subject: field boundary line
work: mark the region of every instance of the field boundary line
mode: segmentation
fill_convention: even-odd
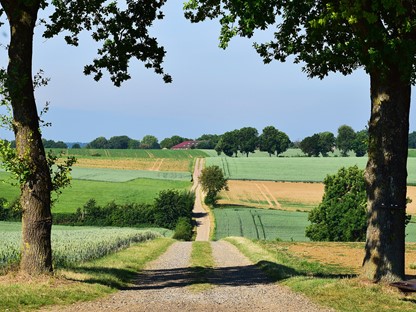
[[[155,171],[160,171],[162,165],[165,159],[163,157],[162,159],[161,157],[160,162],[158,166],[156,170],[155,168]]]
[[[263,183],[261,184],[263,187],[267,192],[275,203],[277,208],[280,209],[281,207],[280,203],[277,200],[266,185]]]
[[[158,164],[160,161],[159,159],[155,159],[152,163],[152,167],[148,170],[152,171],[156,171],[156,169],[158,165]]]
[[[149,157],[150,158],[155,158],[154,155],[146,150],[145,151]]]
[[[273,204],[268,197],[263,191],[259,185],[260,184],[255,183],[257,184],[255,184],[258,189],[269,204],[270,208],[273,208],[274,207]]]

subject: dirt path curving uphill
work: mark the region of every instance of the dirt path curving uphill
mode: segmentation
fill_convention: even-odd
[[[193,217],[195,218],[197,225],[197,230],[196,241],[208,241],[210,234],[210,220],[208,212],[204,209],[202,189],[198,179],[200,175],[204,165],[204,159],[198,158],[196,161],[193,177],[193,185],[192,189],[195,193],[196,198],[195,199],[195,203],[193,211]]]

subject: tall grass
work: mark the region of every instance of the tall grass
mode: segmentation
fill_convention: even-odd
[[[100,258],[107,255],[128,247],[133,243],[140,242],[153,239],[162,235],[157,231],[145,230],[140,230],[128,228],[107,228],[59,227],[53,226],[52,235],[53,263],[55,267],[61,268],[75,265],[75,264]],[[20,248],[21,234],[19,230],[19,224],[14,225],[15,231],[11,230],[11,223],[7,224],[8,230],[2,231],[2,223],[0,223],[0,237],[2,237],[2,243],[0,246],[0,267],[4,267],[17,262],[20,257]]]
[[[125,289],[133,285],[132,281],[137,277],[137,273],[144,268],[145,264],[161,255],[174,241],[170,239],[161,238],[143,243],[135,244],[131,247],[99,259],[69,268],[57,270],[55,276],[48,279],[26,279],[16,278],[11,274],[0,280],[0,291],[1,295],[0,306],[0,311],[28,311],[46,307],[48,311],[61,311],[64,305],[97,299],[120,289]]]
[[[297,292],[307,296],[314,302],[326,307],[332,308],[336,311],[389,312],[415,311],[414,298],[407,298],[388,287],[371,283],[365,283],[358,278],[354,277],[354,273],[350,269],[335,265],[322,264],[316,261],[307,260],[293,255],[284,246],[280,246],[278,242],[254,242],[240,238],[231,238],[227,240],[237,246],[250,260],[261,268],[273,279]],[[327,252],[332,252],[329,247]]]

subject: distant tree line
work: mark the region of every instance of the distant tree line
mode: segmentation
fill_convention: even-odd
[[[52,140],[42,139],[43,145],[45,149],[48,148],[68,148],[67,144],[62,141],[56,141]],[[16,143],[15,140],[11,140],[10,143],[11,147],[14,148],[16,147]]]
[[[277,129],[273,126],[269,126],[265,127],[260,135],[256,129],[251,127],[246,127],[226,132],[223,134],[204,134],[194,140],[198,142],[195,148],[200,149],[215,149],[219,155],[223,153],[228,156],[236,156],[240,153],[247,156],[257,150],[268,152],[270,156],[274,155],[278,156],[290,147],[300,148],[304,154],[310,157],[316,157],[321,156],[326,157],[337,149],[341,152],[341,156],[348,156],[349,151],[353,151],[357,157],[362,157],[367,153],[368,143],[368,132],[366,129],[355,132],[349,125],[343,125],[338,128],[337,136],[328,131],[312,134],[314,135],[306,137],[301,141],[291,142],[287,134]],[[125,135],[120,136],[114,136],[109,139],[102,137],[98,137],[84,146],[85,148],[96,149],[169,149],[185,141],[190,141],[194,139],[174,135],[171,137],[165,138],[159,143],[158,139],[152,135],[146,135],[140,140],[132,139]],[[59,141],[42,139],[45,148],[81,148],[83,147],[80,143],[69,144]],[[409,133],[408,147],[416,149],[416,131]],[[16,146],[15,141],[10,141],[12,147]]]
[[[337,147],[341,153],[341,156],[346,157],[350,151],[354,151],[357,157],[362,157],[367,153],[368,143],[368,130],[363,130],[356,132],[349,126],[343,125],[338,128],[337,138],[332,132],[326,132],[316,133],[311,136],[305,138],[298,144],[303,153],[310,157],[317,157],[321,155],[326,158],[329,152],[334,152]]]
[[[287,134],[279,130],[272,126],[266,126],[260,136],[256,128],[251,127],[246,127],[227,132],[220,136],[215,148],[218,154],[223,153],[228,156],[236,156],[237,158],[239,152],[247,156],[248,157],[250,153],[254,153],[258,149],[269,153],[269,156],[275,155],[277,156],[287,150],[290,146],[291,142]]]

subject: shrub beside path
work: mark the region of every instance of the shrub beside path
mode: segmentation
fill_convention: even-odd
[[[178,311],[184,312],[193,311],[236,311],[251,312],[256,311],[291,312],[306,311],[310,312],[331,310],[319,307],[304,296],[294,293],[286,287],[281,286],[272,282],[233,245],[225,241],[211,242],[212,251],[216,266],[206,272],[205,281],[212,285],[199,292],[188,286],[194,285],[198,281],[198,277],[193,269],[189,267],[192,248],[192,242],[176,242],[160,257],[147,265],[145,270],[139,273],[133,286],[102,299],[95,301],[75,304],[68,307],[53,307],[43,311],[89,312],[96,311],[117,311],[121,312],[134,311],[159,312],[167,311],[171,312]],[[209,233],[209,218],[207,223],[200,223],[199,230],[208,228],[208,234],[204,233],[199,239],[208,241]],[[202,168],[203,163],[198,162],[196,167]],[[194,175],[194,183],[198,181]],[[201,203],[202,198],[198,198]]]

